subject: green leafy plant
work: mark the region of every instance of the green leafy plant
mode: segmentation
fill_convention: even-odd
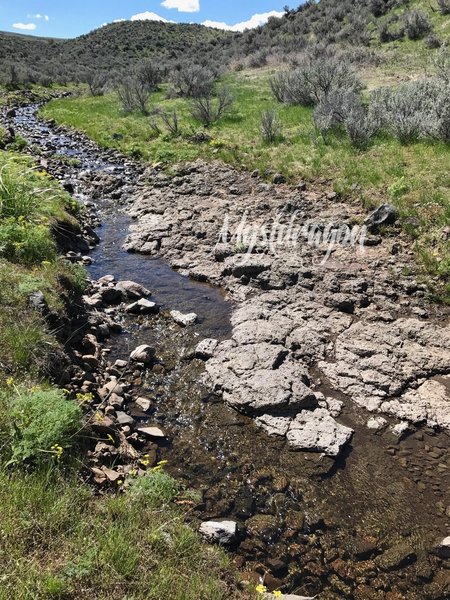
[[[9,461],[10,465],[29,461],[44,462],[61,459],[65,450],[73,444],[73,437],[81,427],[81,410],[75,402],[66,399],[63,392],[57,389],[25,391],[18,389],[2,393],[3,404],[6,408],[10,427],[7,443],[10,456]]]

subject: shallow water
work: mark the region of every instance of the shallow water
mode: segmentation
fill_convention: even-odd
[[[168,263],[163,260],[127,253],[122,247],[132,220],[112,201],[105,198],[97,203],[103,224],[97,231],[102,243],[94,249],[90,255],[95,262],[87,268],[90,277],[97,279],[108,274],[114,275],[117,280],[132,280],[151,290],[154,301],[163,307],[172,310],[178,310],[184,313],[195,312],[198,316],[197,332],[200,336],[221,339],[227,338],[231,330],[230,323],[231,307],[220,290],[203,283],[192,281],[173,270]],[[33,105],[16,110],[15,124],[29,141],[36,143],[47,149],[53,147],[53,154],[63,155],[78,159],[80,163],[78,171],[103,171],[120,175],[125,172],[125,166],[105,162],[89,147],[82,144],[66,135],[56,134],[36,117],[38,106]],[[77,187],[76,178],[71,178],[71,182]]]

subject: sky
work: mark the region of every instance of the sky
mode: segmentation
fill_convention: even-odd
[[[287,0],[109,0],[79,0],[67,2],[59,0],[0,0],[0,30],[47,37],[70,38],[86,33],[107,23],[120,20],[150,19],[192,23],[193,22],[238,31],[264,24],[270,16],[281,16]]]

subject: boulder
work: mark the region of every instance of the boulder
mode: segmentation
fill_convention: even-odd
[[[159,314],[159,308],[157,304],[146,299],[143,298],[139,300],[125,307],[125,311],[129,314],[136,315],[140,315]]]
[[[117,411],[117,421],[120,425],[124,427],[125,426],[133,427],[135,423],[135,420],[130,416],[124,412],[119,411],[118,413]]]
[[[375,231],[382,225],[393,225],[396,221],[398,217],[397,211],[395,207],[389,204],[382,205],[367,217],[365,224],[370,231]]]
[[[233,521],[222,521],[224,522],[208,521],[210,522],[205,522],[201,525],[200,530],[201,535],[205,537],[208,541],[220,544],[221,545],[229,545],[234,543],[237,541],[238,533],[237,523]]]
[[[338,423],[331,416],[326,409],[317,409],[314,411],[304,411],[300,412],[291,424],[287,436],[288,442],[294,448],[298,450],[320,452],[333,457],[338,456],[342,449],[351,439],[353,435],[353,430]]]
[[[164,432],[159,428],[157,427],[153,427],[141,426],[136,429],[137,432],[149,438],[165,438],[166,436]]]
[[[367,427],[372,430],[377,431],[381,431],[386,428],[388,423],[387,420],[382,417],[372,417],[367,423]]]
[[[151,292],[147,289],[139,284],[131,281],[120,281],[115,286],[116,290],[120,293],[123,300],[139,300],[139,299],[151,296]]]
[[[140,362],[140,363],[149,364],[155,359],[155,355],[156,353],[155,349],[147,345],[142,345],[138,347],[131,353],[130,358],[131,361]]]
[[[401,440],[402,439],[410,432],[410,428],[409,423],[405,422],[403,422],[396,425],[392,428],[392,432],[394,436]]]
[[[192,325],[196,323],[198,318],[197,314],[193,313],[184,314],[178,311],[171,311],[170,314],[173,320],[179,325],[183,327],[188,327],[186,326]]]
[[[137,399],[135,403],[137,407],[138,407],[144,412],[148,412],[150,409],[152,405],[151,401],[149,399],[142,397],[141,397]]]

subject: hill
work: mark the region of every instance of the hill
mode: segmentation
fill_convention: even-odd
[[[318,2],[309,0],[296,9],[286,9],[283,18],[271,18],[266,25],[241,33],[233,33],[194,24],[176,24],[151,21],[127,21],[108,25],[71,40],[46,39],[29,36],[0,33],[0,76],[6,82],[10,82],[12,64],[14,80],[26,83],[44,83],[83,80],[87,71],[124,74],[142,59],[152,58],[169,69],[180,61],[220,67],[231,65],[236,68],[264,66],[268,62],[275,64],[296,62],[307,47],[316,46],[337,50],[354,63],[369,65],[387,64],[398,72],[412,67],[422,69],[431,50],[450,41],[450,0],[322,0]]]
[[[223,50],[235,34],[204,27],[200,25],[163,23],[153,21],[128,22],[114,23],[72,40],[47,39],[30,36],[0,33],[0,73],[7,82],[11,77],[11,68],[15,69],[15,75],[19,83],[47,83],[54,81],[61,83],[83,79],[87,71],[125,73],[136,63],[145,58],[155,58],[161,64],[169,66],[174,62],[181,59],[201,62],[214,60],[219,62]]]

